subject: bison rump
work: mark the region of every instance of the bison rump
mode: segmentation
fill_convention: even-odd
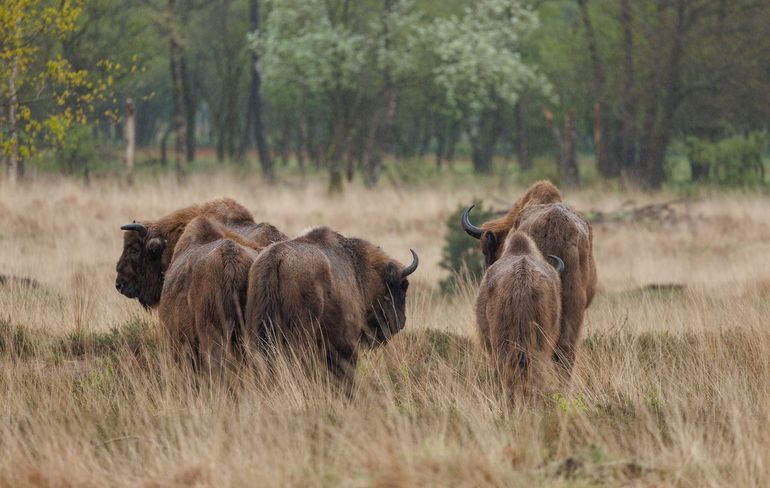
[[[200,365],[214,373],[220,373],[223,369],[227,358],[243,335],[244,325],[244,313],[248,280],[248,270],[258,254],[255,250],[242,246],[232,240],[224,238],[211,242],[188,247],[176,255],[167,275],[161,298],[159,313],[161,321],[173,339],[180,341],[181,353],[191,346],[198,353],[193,356]]]
[[[593,299],[597,278],[596,269],[592,252],[592,233],[589,225],[581,216],[564,204],[558,203],[546,205],[537,205],[525,208],[520,215],[520,223],[518,229],[527,233],[533,238],[542,253],[560,256],[564,263],[564,271],[561,277],[561,296],[562,314],[556,359],[564,369],[565,374],[569,376],[574,362],[575,348],[582,326],[585,310]]]

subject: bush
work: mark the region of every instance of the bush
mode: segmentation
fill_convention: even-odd
[[[752,132],[747,135],[735,135],[716,142],[712,142],[689,136],[686,141],[687,155],[690,162],[692,181],[708,181],[715,184],[727,186],[749,186],[763,183],[765,174],[761,156],[769,144],[768,134],[761,132]]]
[[[56,153],[56,159],[62,171],[67,174],[87,174],[92,167],[99,162],[99,152],[95,137],[92,128],[87,125],[81,125],[73,128],[69,133]]]
[[[33,164],[43,171],[59,171],[64,174],[88,177],[93,168],[99,165],[102,158],[103,148],[94,133],[93,127],[89,125],[78,125],[73,127],[68,131],[59,145],[53,149],[39,154]]]
[[[442,293],[453,293],[458,283],[458,276],[466,276],[472,279],[478,279],[483,276],[485,262],[478,241],[467,235],[460,224],[462,213],[466,205],[462,205],[450,215],[446,222],[447,232],[442,252],[442,259],[440,267],[451,272],[450,276],[440,282]],[[478,223],[483,222],[495,217],[494,212],[489,209],[484,209],[482,201],[474,201],[475,207],[473,211],[474,221]]]

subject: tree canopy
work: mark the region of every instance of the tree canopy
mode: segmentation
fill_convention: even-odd
[[[302,171],[326,171],[332,190],[360,173],[367,186],[376,184],[386,165],[431,154],[438,166],[466,156],[477,173],[496,172],[496,160],[515,160],[528,172],[538,156],[557,160],[562,178],[581,171],[587,155],[603,178],[619,178],[649,188],[659,188],[668,176],[671,149],[694,139],[713,144],[755,131],[766,132],[770,113],[770,41],[764,33],[770,14],[763,0],[540,0],[491,0],[440,2],[433,0],[169,0],[86,1],[11,0],[0,9],[0,145],[14,179],[37,152],[59,148],[73,129],[88,124],[92,140],[118,145],[122,137],[120,113],[125,98],[136,99],[137,141],[141,146],[160,147],[160,161],[165,164],[167,144],[172,141],[178,171],[197,158],[197,147],[212,147],[217,160],[248,164],[249,148],[259,141],[264,174],[270,178],[274,158],[279,166],[294,161]],[[700,170],[691,160],[693,180]]]

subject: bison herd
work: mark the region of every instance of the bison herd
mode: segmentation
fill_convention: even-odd
[[[116,290],[130,298],[135,298],[146,308],[157,308],[161,322],[180,360],[190,359],[197,370],[221,376],[230,361],[253,351],[269,361],[277,351],[291,351],[294,357],[311,356],[325,364],[330,376],[347,394],[351,394],[359,347],[374,347],[385,344],[404,327],[408,278],[417,268],[420,259],[412,249],[412,263],[405,266],[365,239],[346,237],[327,227],[317,227],[291,239],[269,223],[256,223],[248,210],[231,198],[222,198],[178,210],[160,219],[124,224],[124,248],[117,265]],[[497,370],[510,400],[535,390],[556,363],[564,378],[570,375],[585,308],[590,304],[597,282],[590,225],[562,201],[560,191],[548,181],[535,183],[506,215],[477,227],[470,222],[470,207],[463,213],[462,226],[468,234],[478,239],[488,267],[479,289],[476,306],[477,324],[481,341]]]

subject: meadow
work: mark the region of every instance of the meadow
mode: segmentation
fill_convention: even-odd
[[[442,295],[438,283],[448,273],[439,267],[448,216],[460,205],[482,196],[499,210],[514,201],[525,189],[517,183],[435,181],[397,186],[387,181],[370,191],[354,183],[342,195],[328,196],[324,184],[291,180],[270,188],[253,175],[196,173],[180,187],[173,177],[140,178],[132,188],[108,177],[84,186],[80,181],[42,176],[18,189],[0,185],[0,274],[6,277],[0,295],[0,486],[747,486],[770,486],[770,219],[770,197],[757,193],[698,191],[683,201],[670,191],[652,195],[597,187],[564,194],[570,204],[594,218],[594,250],[599,276],[599,293],[588,310],[571,385],[545,393],[538,406],[508,406],[479,346],[474,327],[475,283],[465,281],[455,295]],[[156,217],[214,196],[230,196],[292,236],[311,226],[326,224],[347,235],[368,238],[398,260],[409,262],[409,247],[420,253],[421,266],[410,279],[406,328],[385,347],[363,353],[357,372],[356,395],[348,402],[318,378],[303,376],[286,363],[269,378],[244,368],[229,387],[197,381],[189,368],[173,363],[156,316],[114,290],[115,264],[122,248],[121,223]],[[676,199],[665,212],[634,212],[630,209]]]

